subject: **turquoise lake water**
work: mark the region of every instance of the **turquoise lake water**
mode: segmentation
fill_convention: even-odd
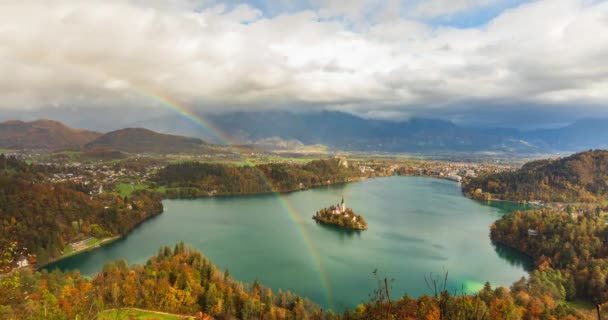
[[[490,225],[502,215],[517,208],[514,204],[501,203],[490,206],[465,198],[455,182],[422,177],[389,177],[280,195],[265,195],[164,201],[164,213],[143,223],[126,237],[104,247],[57,262],[47,268],[78,269],[84,274],[92,276],[108,261],[124,259],[131,263],[143,263],[163,245],[174,245],[181,240],[200,250],[222,269],[228,268],[233,278],[247,282],[257,279],[270,288],[288,290],[309,298],[327,308],[342,310],[347,307],[352,308],[367,298],[378,285],[372,271],[377,270],[378,277],[393,279],[392,294],[396,298],[403,295],[416,296],[430,292],[424,281],[424,275],[449,273],[449,286],[453,289],[478,290],[487,279],[494,285],[508,285],[526,275],[531,265],[529,259],[507,248],[493,245],[489,237]],[[362,232],[351,232],[316,224],[310,217],[319,209],[340,201],[343,195],[347,205],[366,218],[370,229]]]

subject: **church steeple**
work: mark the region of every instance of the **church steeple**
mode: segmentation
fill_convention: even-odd
[[[344,197],[342,194],[341,207],[341,211],[343,214],[346,210],[346,207]]]

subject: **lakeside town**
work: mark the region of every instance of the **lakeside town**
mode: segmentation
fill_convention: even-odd
[[[313,156],[290,157],[264,152],[250,152],[243,161],[243,156],[230,153],[222,153],[211,155],[186,155],[182,154],[168,155],[151,155],[135,154],[123,159],[100,160],[94,159],[80,159],[72,155],[79,153],[74,152],[67,156],[65,152],[55,153],[47,153],[39,151],[25,151],[13,152],[9,151],[5,154],[48,169],[51,174],[46,177],[47,181],[53,183],[67,183],[79,185],[81,189],[92,196],[107,192],[118,192],[124,194],[128,194],[136,190],[154,187],[150,179],[160,170],[169,164],[190,161],[233,164],[237,166],[267,163],[275,163],[298,164],[313,160]],[[518,163],[506,164],[498,164],[492,161],[482,162],[468,162],[437,160],[421,160],[400,155],[392,157],[376,157],[372,154],[367,156],[357,155],[353,159],[342,153],[333,157],[341,160],[343,164],[356,168],[366,177],[380,177],[393,175],[414,176],[425,176],[461,182],[467,178],[473,178],[485,173],[496,173],[513,170],[518,167]],[[332,155],[321,155],[326,158]]]

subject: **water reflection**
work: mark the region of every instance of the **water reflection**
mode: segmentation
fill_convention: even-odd
[[[330,230],[336,234],[340,237],[340,239],[356,237],[360,238],[362,230],[355,230],[342,228],[334,225],[323,224],[316,221],[316,225],[324,229],[329,230]]]
[[[535,207],[528,204],[520,203],[516,202],[498,201],[482,201],[478,200],[477,202],[483,205],[491,207],[498,209],[501,214],[507,214],[515,211],[519,211],[535,209]]]
[[[526,271],[531,273],[534,269],[534,263],[532,258],[521,252],[515,249],[496,242],[492,240],[492,244],[496,253],[497,253],[499,257],[506,261],[513,266],[518,267],[522,267]]]

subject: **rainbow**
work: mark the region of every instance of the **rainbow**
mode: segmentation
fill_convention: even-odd
[[[298,212],[282,194],[275,189],[270,181],[260,169],[258,171],[264,182],[278,199],[280,203],[288,213],[298,233],[303,239],[320,276],[320,280],[325,296],[327,304],[330,308],[334,307],[331,288],[326,270],[322,262],[318,252],[306,230]],[[187,107],[183,104],[160,94],[140,90],[138,93],[144,97],[152,100],[164,107],[177,113],[203,129],[243,158],[247,158],[236,148],[230,147],[237,144],[224,134],[211,123],[202,117],[195,114]]]

